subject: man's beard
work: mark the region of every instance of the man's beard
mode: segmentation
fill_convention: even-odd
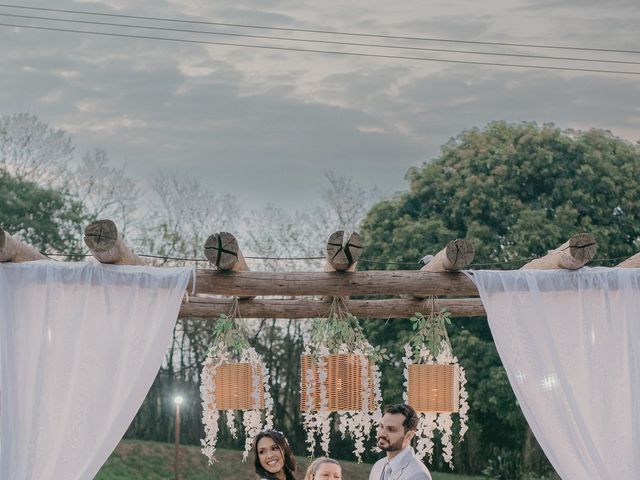
[[[404,438],[400,439],[394,443],[390,443],[386,438],[384,442],[388,444],[388,446],[384,447],[380,445],[380,440],[378,440],[378,446],[381,450],[386,452],[389,451],[398,451],[402,449]]]

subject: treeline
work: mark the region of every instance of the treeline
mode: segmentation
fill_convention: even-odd
[[[213,194],[195,180],[159,171],[146,186],[127,177],[124,169],[111,166],[105,152],[89,152],[78,166],[72,167],[74,151],[70,137],[28,115],[3,116],[0,123],[0,208],[3,228],[47,252],[63,254],[72,260],[85,250],[80,241],[83,227],[94,218],[112,218],[137,252],[167,257],[201,258],[205,237],[221,229],[237,233],[244,253],[266,257],[321,256],[326,237],[336,229],[359,230],[366,242],[360,269],[404,269],[428,253],[434,253],[455,237],[471,240],[477,250],[473,268],[514,269],[564,242],[572,234],[587,231],[599,239],[599,259],[625,258],[640,250],[640,221],[637,200],[640,196],[640,148],[599,129],[585,132],[562,131],[552,125],[491,123],[486,128],[466,130],[443,146],[440,156],[407,172],[408,190],[386,200],[351,180],[329,173],[320,189],[322,201],[316,208],[291,213],[274,206],[244,214],[233,196]],[[466,369],[471,409],[466,439],[454,448],[454,462],[458,472],[509,479],[549,477],[553,472],[526,423],[512,391],[484,318],[456,318],[449,331],[454,352]],[[197,445],[203,436],[199,388],[200,369],[211,342],[215,319],[179,319],[164,362],[126,437],[172,442],[175,425],[174,395],[181,393],[186,401],[181,410],[181,441]],[[309,324],[303,320],[261,319],[248,323],[252,343],[264,357],[269,371],[276,427],[286,432],[296,453],[306,453],[299,407],[299,359]],[[382,366],[383,397],[386,403],[402,401],[402,346],[411,336],[409,320],[361,320],[372,344],[387,348],[392,358]],[[251,270],[320,270],[323,263],[315,261],[251,260]],[[335,432],[331,454],[338,458],[351,458],[352,443]],[[232,439],[223,425],[218,446],[241,448],[242,440]],[[432,469],[446,471],[436,450]],[[156,260],[157,264],[191,264],[186,261]],[[27,137],[37,148],[21,150]],[[41,158],[30,158],[35,152],[44,152]],[[369,452],[368,461],[378,457]],[[601,259],[603,265],[616,264]]]

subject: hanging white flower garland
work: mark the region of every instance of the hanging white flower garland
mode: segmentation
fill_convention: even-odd
[[[201,440],[202,452],[209,460],[209,464],[215,463],[215,452],[219,428],[220,412],[216,398],[216,387],[215,380],[217,371],[222,365],[234,363],[248,363],[251,367],[252,390],[251,395],[253,409],[242,410],[242,422],[245,433],[245,447],[242,460],[245,461],[251,448],[254,436],[262,430],[273,428],[273,400],[270,394],[269,379],[268,371],[262,358],[248,343],[237,327],[234,318],[230,318],[225,315],[220,315],[215,333],[217,342],[209,351],[205,360],[201,376],[201,384],[200,388],[203,412],[202,418],[205,432],[205,438]],[[235,415],[233,410],[225,410],[226,424],[233,438],[237,438],[237,430],[235,422]],[[263,413],[260,407],[261,398],[264,398],[264,423]]]
[[[459,363],[457,357],[453,355],[449,339],[446,333],[445,323],[450,323],[449,317],[450,313],[443,309],[436,313],[433,308],[430,316],[425,318],[422,314],[417,313],[411,319],[418,333],[404,347],[404,355],[402,359],[404,366],[404,388],[403,399],[408,404],[409,367],[414,364],[429,365],[456,365],[458,388],[458,413],[460,425],[458,439],[462,441],[468,428],[468,394],[465,388],[466,380],[465,370]],[[443,459],[453,468],[453,449],[452,432],[453,422],[452,413],[438,412],[417,412],[419,420],[416,435],[416,455],[420,458],[428,457],[431,463],[433,459],[434,433],[437,429],[441,434],[441,442],[443,449]],[[436,353],[435,358],[430,348]]]
[[[320,439],[320,447],[326,456],[329,456],[329,448],[332,418],[336,419],[338,428],[343,437],[350,436],[355,442],[353,451],[359,463],[365,450],[365,443],[372,429],[381,419],[380,407],[382,399],[380,387],[380,372],[378,366],[371,360],[380,360],[384,355],[384,350],[374,349],[364,336],[356,318],[346,312],[342,299],[335,298],[327,319],[314,319],[311,338],[305,345],[303,355],[311,356],[312,362],[301,374],[301,380],[304,384],[302,403],[302,413],[308,451],[313,455]],[[360,410],[330,410],[328,394],[328,365],[329,357],[334,354],[356,355],[361,385]],[[319,404],[316,403],[316,395],[319,399]]]

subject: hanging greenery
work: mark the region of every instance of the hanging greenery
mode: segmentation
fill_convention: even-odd
[[[468,414],[468,395],[465,388],[466,378],[464,369],[453,354],[446,328],[451,322],[451,314],[445,309],[437,309],[436,298],[430,297],[431,310],[428,316],[418,313],[411,317],[412,328],[417,332],[404,347],[404,365],[405,389],[404,400],[414,407],[419,417],[416,450],[417,457],[422,458],[427,454],[432,462],[434,433],[437,429],[441,434],[444,460],[453,468],[453,447],[452,438],[453,414],[458,412],[460,424],[459,440],[462,441],[467,430]]]
[[[201,375],[201,392],[205,438],[201,441],[203,454],[208,457],[210,464],[216,461],[215,457],[220,411],[225,411],[226,423],[232,435],[236,439],[235,410],[242,410],[242,422],[245,433],[245,448],[242,461],[246,460],[251,447],[253,437],[263,429],[271,429],[273,425],[273,401],[269,391],[268,378],[268,371],[260,355],[250,345],[238,322],[238,308],[236,300],[232,313],[228,316],[223,314],[217,320],[214,332],[214,342],[207,355]]]
[[[372,428],[381,418],[380,406],[381,402],[380,373],[376,363],[387,357],[384,349],[372,347],[366,338],[356,317],[349,313],[342,298],[334,297],[327,318],[318,318],[313,320],[312,329],[309,341],[305,343],[304,352],[301,359],[301,406],[308,450],[313,456],[319,438],[321,448],[328,457],[331,422],[334,417],[343,436],[350,435],[355,441],[354,453],[359,462],[365,449],[364,442],[368,438]]]

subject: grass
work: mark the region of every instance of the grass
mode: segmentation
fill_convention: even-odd
[[[173,480],[174,444],[129,440],[123,440],[103,466],[94,480]],[[220,449],[216,453],[218,462],[209,467],[205,456],[200,453],[199,446],[183,446],[180,450],[180,468],[181,478],[185,480],[252,480],[256,478],[253,470],[251,458],[245,463],[241,462],[242,455],[241,451]],[[367,480],[371,465],[341,461],[344,480]],[[432,480],[476,480],[484,478],[434,472]],[[299,466],[298,478],[301,480],[310,460],[306,457],[297,457]]]

